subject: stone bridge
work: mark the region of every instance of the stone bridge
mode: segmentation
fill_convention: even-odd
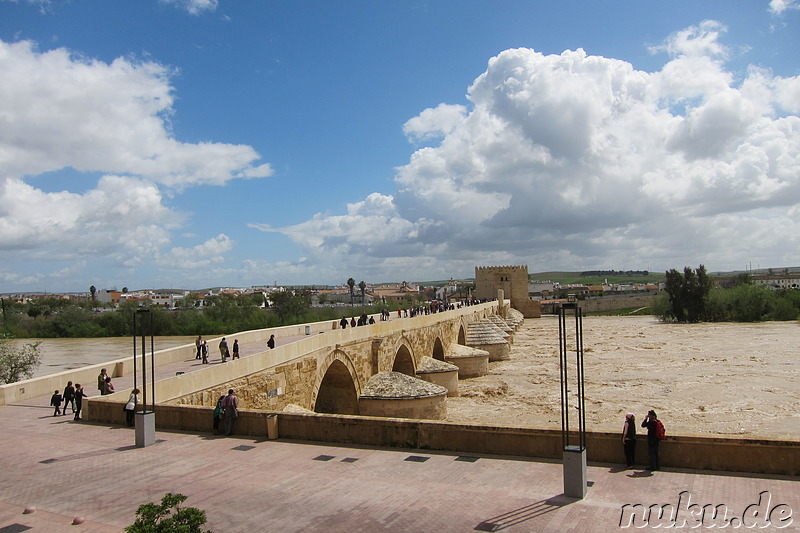
[[[418,418],[443,418],[445,414],[445,395],[457,395],[457,378],[486,374],[489,360],[503,359],[509,350],[511,328],[498,314],[514,315],[517,325],[521,320],[519,313],[495,301],[429,315],[380,321],[371,325],[342,329],[335,322],[319,323],[322,330],[297,342],[222,365],[192,373],[214,372],[218,378],[213,385],[187,390],[183,387],[166,392],[181,381],[193,381],[189,375],[159,382],[158,388],[165,403],[202,406],[213,406],[218,398],[230,388],[235,390],[243,407],[272,411],[292,410],[330,413]],[[262,362],[255,370],[247,361]],[[242,367],[238,375],[229,375],[237,366]],[[251,332],[236,334],[240,341]]]

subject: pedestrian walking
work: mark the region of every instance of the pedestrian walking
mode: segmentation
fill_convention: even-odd
[[[198,337],[195,342],[196,346],[196,359],[201,359],[202,353],[202,348],[203,342],[202,335],[198,335]]]
[[[50,405],[54,407],[54,412],[53,416],[57,416],[61,414],[60,408],[62,401],[62,396],[57,389],[51,397]]]
[[[240,357],[239,352],[239,348],[238,339],[235,339],[234,342],[233,346],[232,359],[239,359]]]
[[[75,403],[76,409],[74,417],[74,420],[79,421],[81,420],[80,414],[82,408],[83,398],[87,397],[82,386],[76,383],[75,386]]]
[[[73,385],[72,381],[68,381],[63,393],[64,406],[62,414],[64,415],[66,414],[67,404],[71,405],[72,413],[75,413],[75,389]]]
[[[208,347],[207,343],[204,339],[202,342],[201,348],[202,364],[208,364]]]
[[[229,355],[228,345],[226,340],[224,336],[219,344],[219,348],[221,360],[224,363]]]
[[[269,349],[274,349],[275,347],[275,339],[274,334],[272,334],[267,342],[267,345]]]

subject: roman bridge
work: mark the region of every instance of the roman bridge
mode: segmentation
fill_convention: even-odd
[[[157,402],[180,405],[213,406],[218,398],[230,388],[235,390],[242,407],[270,411],[294,410],[355,415],[364,414],[418,418],[442,418],[444,396],[457,394],[457,378],[485,374],[491,353],[474,342],[490,342],[492,354],[498,347],[509,350],[509,339],[494,321],[507,328],[497,315],[517,313],[507,306],[495,301],[443,312],[409,318],[393,318],[370,325],[340,329],[336,321],[303,325],[306,336],[300,340],[236,360],[158,382],[156,389]],[[263,343],[276,330],[261,330],[233,335],[242,344]],[[478,323],[483,328],[493,328],[494,335],[474,335],[475,327]]]

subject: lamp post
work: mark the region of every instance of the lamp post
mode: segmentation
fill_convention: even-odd
[[[141,338],[141,387],[142,409],[135,413],[135,446],[140,447],[145,447],[155,443],[155,416],[154,409],[155,405],[154,344],[152,321],[152,315],[149,309],[143,308],[136,311],[133,317],[133,333],[134,389],[138,388],[137,374],[137,333]],[[147,386],[147,358],[146,339],[148,331],[150,339],[150,387]],[[150,410],[148,410],[148,391],[150,395]]]
[[[581,308],[575,300],[574,295],[570,295],[569,301],[561,305],[559,311],[559,345],[562,425],[563,471],[564,495],[581,499],[585,497],[587,489],[586,437],[584,390],[584,368],[582,322]],[[575,364],[575,403],[574,407],[577,411],[577,432],[571,430],[570,424],[571,400],[570,389],[569,360],[571,353],[568,346],[568,341],[571,336],[568,332],[568,314],[574,314],[574,342]]]

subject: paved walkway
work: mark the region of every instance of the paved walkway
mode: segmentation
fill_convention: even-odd
[[[45,398],[40,404],[0,406],[0,431],[4,437],[0,459],[0,533],[28,531],[53,532],[117,532],[133,522],[138,504],[159,500],[167,491],[188,495],[187,505],[206,510],[209,528],[215,532],[338,532],[599,531],[617,531],[623,503],[678,504],[679,492],[688,491],[694,504],[726,504],[730,516],[740,517],[749,504],[758,503],[761,491],[769,491],[771,498],[767,511],[782,503],[800,514],[800,478],[748,476],[709,472],[624,470],[615,465],[590,465],[588,475],[591,484],[586,498],[578,501],[563,497],[561,464],[503,457],[461,456],[417,450],[392,450],[157,431],[157,443],[146,448],[135,448],[133,430],[71,421],[71,416],[53,417]],[[799,516],[783,531],[798,530]],[[76,516],[86,519],[82,525],[70,525]],[[786,508],[780,508],[772,514],[775,521]],[[22,514],[29,506],[36,509],[34,513]]]
[[[0,533],[35,532],[119,532],[134,521],[137,505],[158,500],[169,491],[189,496],[185,504],[206,510],[209,529],[215,532],[390,532],[549,531],[599,532],[619,530],[623,504],[678,505],[684,490],[678,522],[688,519],[685,529],[696,523],[688,512],[695,508],[698,520],[703,505],[727,505],[727,518],[740,519],[747,509],[747,526],[772,511],[772,526],[757,531],[800,531],[800,478],[670,470],[651,473],[639,469],[625,470],[616,465],[589,465],[588,476],[591,485],[584,500],[574,500],[563,496],[561,463],[481,455],[469,456],[425,451],[362,448],[278,440],[273,441],[173,432],[157,432],[157,443],[146,448],[135,448],[133,430],[72,421],[72,416],[53,417],[48,396],[0,408]],[[157,368],[158,377],[203,367],[194,359]],[[131,376],[114,379],[118,391],[130,385]],[[242,357],[262,350],[262,346],[241,346]],[[646,525],[638,517],[629,527]],[[71,525],[76,516],[85,520],[81,525]],[[699,507],[688,508],[686,495]],[[797,513],[781,525],[788,512]],[[281,345],[297,339],[279,339]],[[654,515],[648,526],[658,525]]]

